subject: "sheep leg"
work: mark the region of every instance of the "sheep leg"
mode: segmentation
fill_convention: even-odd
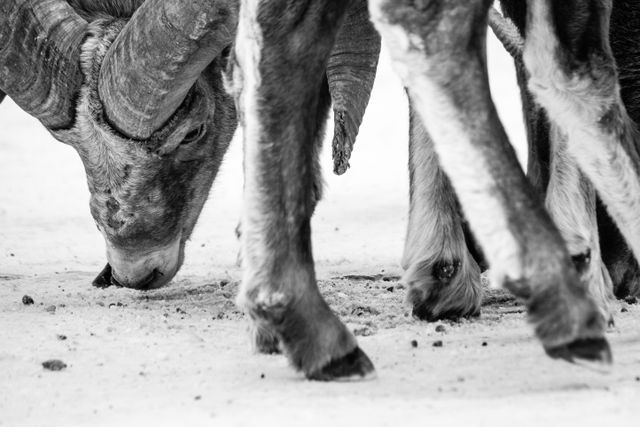
[[[408,225],[402,264],[405,272],[402,280],[409,288],[407,299],[413,308],[413,315],[421,319],[431,321],[444,318],[454,318],[479,315],[482,296],[479,267],[467,248],[457,200],[448,179],[440,168],[432,141],[413,107],[410,107],[410,148],[409,161],[410,183],[410,205]]]
[[[269,331],[274,334],[294,367],[311,379],[326,380],[359,376],[363,377],[373,372],[373,365],[359,348],[354,336],[330,309],[318,290],[312,257],[310,220],[314,206],[314,176],[318,169],[314,143],[322,130],[329,98],[325,70],[340,21],[348,4],[337,0],[310,0],[295,2],[280,0],[242,1],[236,48],[237,66],[233,81],[241,87],[236,91],[244,135],[244,158],[245,178],[242,226],[243,278],[238,301],[259,330]]]
[[[611,304],[613,300],[612,285],[609,274],[602,261],[598,233],[598,225],[596,215],[596,194],[592,185],[580,170],[574,159],[567,151],[566,139],[555,125],[551,125],[551,169],[545,204],[551,216],[564,239],[575,266],[580,276],[580,281],[597,304],[604,318],[612,322]]]

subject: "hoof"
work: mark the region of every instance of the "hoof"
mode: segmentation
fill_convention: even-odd
[[[482,292],[479,267],[471,259],[465,265],[458,261],[448,262],[418,262],[408,269],[402,280],[409,288],[407,295],[407,301],[412,307],[412,315],[418,319],[431,322],[443,319],[457,319],[465,317],[474,317],[480,314],[482,298]]]
[[[428,302],[425,302],[418,305],[414,305],[412,309],[412,316],[419,320],[430,322],[435,322],[441,320],[457,320],[463,318],[476,317],[480,317],[480,308],[475,308],[471,310],[466,308],[462,308],[444,311],[434,312]]]
[[[612,355],[610,347],[606,339],[602,338],[589,338],[587,339],[578,339],[570,343],[551,348],[545,348],[546,353],[552,358],[557,359],[562,359],[571,363],[584,364],[585,361],[588,364],[611,365],[612,361]]]
[[[319,381],[326,381],[358,379],[363,379],[371,376],[375,373],[375,369],[372,363],[366,354],[357,346],[353,351],[338,359],[331,360],[330,362],[320,369],[307,375],[307,379]]]
[[[279,340],[275,334],[263,328],[255,330],[254,339],[254,349],[257,353],[270,355],[273,354],[281,354],[282,352],[280,347]]]

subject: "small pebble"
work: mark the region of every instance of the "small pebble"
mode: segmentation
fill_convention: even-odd
[[[482,344],[483,347],[485,347],[489,344],[485,341],[483,341]]]
[[[67,340],[67,336],[63,334],[58,334],[57,337],[58,340],[62,341]]]
[[[413,339],[415,340],[411,340],[411,345],[413,348],[417,348],[418,347],[418,343],[417,340]]]
[[[220,281],[220,287],[222,288],[229,284],[229,281],[225,279],[224,279]]]
[[[441,333],[446,331],[446,329],[444,325],[437,325],[435,329],[436,332],[440,332]]]
[[[637,304],[638,301],[636,297],[634,296],[629,296],[624,299],[626,303],[631,304]]]
[[[198,395],[197,394],[194,398],[194,400],[199,401],[197,400],[201,400],[202,396]]]
[[[265,378],[265,374],[263,373],[261,373],[260,378],[263,379]]]
[[[443,345],[443,341],[441,340],[437,340],[433,342],[432,346],[435,347],[442,347]]]
[[[621,310],[622,313],[628,312],[628,309],[626,307],[622,307]]]
[[[54,305],[50,305],[46,307],[45,310],[46,311],[52,314],[55,313],[56,309],[56,306]]]
[[[25,305],[30,305],[34,304],[34,302],[33,298],[28,295],[24,295],[22,298],[22,303]]]
[[[394,292],[394,288],[395,290],[394,286],[390,286],[385,289],[389,292]]]
[[[64,369],[68,366],[65,363],[60,360],[55,359],[51,359],[46,361],[42,363],[43,368],[52,371],[59,371]]]

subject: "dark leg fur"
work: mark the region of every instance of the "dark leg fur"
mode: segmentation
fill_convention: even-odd
[[[354,336],[328,307],[317,288],[311,249],[310,220],[315,204],[314,188],[319,171],[315,141],[320,137],[328,103],[325,69],[340,21],[344,15],[346,4],[336,0],[291,2],[282,0],[243,2],[236,49],[242,85],[238,100],[244,111],[241,119],[245,137],[245,198],[242,233],[244,278],[238,300],[259,329],[274,334],[294,367],[302,371],[308,378],[325,380],[368,375],[374,368],[365,354],[358,349]]]

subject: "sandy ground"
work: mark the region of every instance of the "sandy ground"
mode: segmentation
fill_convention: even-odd
[[[178,277],[165,289],[142,293],[124,289],[97,290],[89,284],[104,262],[103,243],[88,213],[88,196],[82,166],[72,149],[52,140],[40,125],[7,100],[0,108],[0,370],[0,426],[152,425],[424,425],[438,423],[449,425],[600,425],[607,423],[636,425],[637,403],[640,396],[640,306],[620,303],[615,327],[609,333],[616,361],[612,371],[607,374],[549,360],[535,341],[518,304],[500,294],[494,294],[479,319],[450,323],[426,324],[412,319],[403,303],[405,291],[398,279],[407,208],[407,121],[402,89],[384,61],[348,175],[339,178],[326,174],[327,193],[314,218],[314,249],[323,295],[357,335],[378,369],[378,379],[364,382],[322,384],[307,381],[288,367],[284,357],[251,355],[244,320],[233,304],[240,275],[235,263],[238,246],[233,233],[239,215],[242,180],[240,144],[234,143],[187,251],[187,261]],[[508,59],[492,50],[493,90],[502,118],[522,160],[522,130],[519,102]],[[43,370],[42,361],[60,358],[68,367],[58,372]],[[330,167],[329,150],[324,150],[323,165]],[[34,298],[34,305],[22,304],[24,294]]]

